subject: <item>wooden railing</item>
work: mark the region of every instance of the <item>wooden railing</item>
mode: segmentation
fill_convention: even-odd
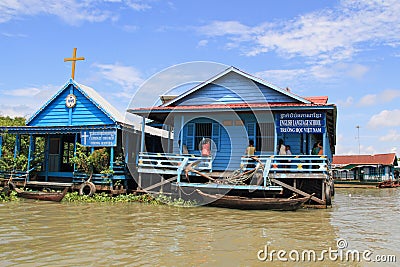
[[[245,156],[241,157],[241,168],[244,170],[248,170],[252,168],[259,161],[265,166],[264,170],[270,172],[268,173],[274,172],[279,173],[279,172],[302,173],[323,173],[327,174],[329,170],[329,161],[327,157],[323,155],[293,155],[289,156],[277,155],[260,155],[255,159]]]
[[[211,157],[205,157],[197,156],[189,154],[185,154],[159,153],[153,153],[143,152],[138,155],[138,162],[137,164],[139,173],[148,173],[167,174],[171,174],[180,175],[184,170],[187,165],[194,162],[199,161],[195,168],[196,170],[201,171],[212,172],[212,161]]]

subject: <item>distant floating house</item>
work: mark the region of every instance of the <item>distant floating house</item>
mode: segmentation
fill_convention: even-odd
[[[339,181],[344,180],[354,181],[354,180],[370,182],[379,182],[391,179],[397,178],[395,174],[395,169],[398,165],[398,161],[395,153],[389,153],[385,154],[363,155],[335,155],[332,162],[333,178]]]
[[[162,96],[161,105],[157,106],[129,109],[128,112],[142,117],[144,123],[148,118],[155,124],[163,124],[173,131],[174,144],[170,150],[164,149],[165,155],[153,155],[142,149],[139,159],[139,173],[143,175],[148,174],[159,174],[166,178],[177,174],[176,186],[202,188],[210,187],[237,190],[248,190],[276,193],[275,189],[267,185],[269,179],[283,179],[275,183],[285,182],[284,187],[289,184],[292,189],[286,191],[289,196],[293,188],[315,193],[320,204],[326,204],[324,181],[327,177],[327,160],[331,160],[335,152],[336,138],[336,105],[328,103],[328,96],[302,97],[295,94],[290,90],[280,88],[234,67],[229,67],[224,71],[177,96]],[[210,141],[210,165],[204,166],[203,171],[207,171],[216,176],[239,169],[244,163],[244,154],[250,140],[254,143],[256,154],[268,168],[263,172],[264,186],[249,187],[244,185],[213,185],[195,177],[188,179],[191,181],[182,181],[181,178],[185,165],[197,159],[204,158],[203,146],[205,139]],[[290,146],[293,156],[289,163],[288,158],[282,158],[281,164],[273,163],[278,160],[277,147],[279,140]],[[322,144],[321,156],[311,155],[313,147],[318,142]],[[170,169],[165,163],[165,158],[175,162]],[[146,183],[145,178],[139,182]]]

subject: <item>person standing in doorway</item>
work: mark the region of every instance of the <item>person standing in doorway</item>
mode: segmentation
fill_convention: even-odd
[[[322,142],[318,142],[317,146],[318,148],[319,149],[317,154],[319,155],[323,155],[323,147],[321,143]]]
[[[279,139],[277,151],[278,155],[286,155],[286,145],[285,147],[284,143],[282,139]]]
[[[246,149],[245,154],[249,157],[254,156],[255,154],[256,148],[254,146],[254,142],[253,140],[249,140],[249,144],[247,148]]]
[[[211,156],[211,147],[210,140],[208,139],[203,138],[201,145],[201,154],[203,157],[207,157]]]
[[[245,153],[248,158],[253,157],[254,157],[256,149],[254,146],[254,142],[253,140],[249,140],[249,144],[247,148],[246,149]],[[248,159],[248,164],[246,166],[247,169],[251,169],[256,167],[255,160],[253,159]]]
[[[319,151],[318,142],[317,142],[315,143],[314,143],[311,153],[311,155],[318,155]]]

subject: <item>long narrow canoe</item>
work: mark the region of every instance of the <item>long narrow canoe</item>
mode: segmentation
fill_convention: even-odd
[[[209,194],[205,193],[200,190],[196,189],[197,193],[202,196],[204,201],[209,206],[228,208],[250,210],[268,210],[289,211],[293,211],[298,209],[306,202],[311,199],[310,197],[296,198],[251,198],[245,197],[224,195],[218,194]]]
[[[66,194],[68,190],[68,186],[67,188],[66,186],[62,192],[53,192],[33,191],[26,191],[16,188],[14,189],[17,193],[18,196],[23,198],[40,200],[49,201],[59,202],[63,199]]]

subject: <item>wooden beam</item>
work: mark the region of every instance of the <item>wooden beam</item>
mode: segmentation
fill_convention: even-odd
[[[175,176],[166,180],[164,180],[160,182],[150,186],[141,190],[145,191],[148,191],[157,187],[165,184],[177,179],[177,177]]]
[[[289,185],[276,179],[272,178],[271,181],[294,192],[307,197],[308,197],[312,198],[310,199],[320,204],[325,205],[327,204],[322,200],[307,193]]]

